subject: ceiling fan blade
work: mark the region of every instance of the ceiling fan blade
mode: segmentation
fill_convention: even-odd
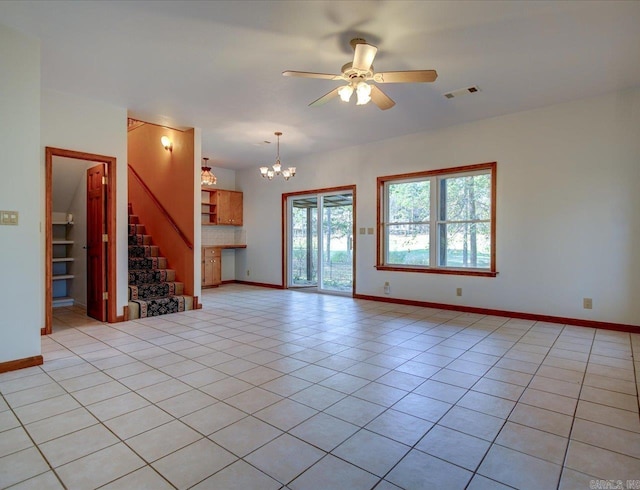
[[[338,91],[340,87],[338,87],[333,90],[316,100],[309,104],[309,106],[319,106],[324,104],[330,100],[338,96]]]
[[[371,85],[371,99],[377,107],[378,106],[381,110],[385,110],[389,109],[395,105],[395,102],[389,97],[380,89],[376,85]]]
[[[408,83],[431,82],[435,81],[437,77],[437,72],[434,70],[415,70],[413,71],[404,71],[384,72],[376,73],[373,78],[376,83]]]
[[[343,78],[342,75],[327,74],[321,73],[306,72],[296,71],[285,71],[281,74],[284,76],[291,77],[314,78],[332,80],[340,80]]]
[[[378,48],[372,45],[364,43],[360,43],[355,45],[354,59],[352,64],[352,68],[359,70],[365,71],[369,71],[375,57]]]

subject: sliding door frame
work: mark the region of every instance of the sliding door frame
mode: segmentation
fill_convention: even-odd
[[[282,284],[285,289],[289,289],[290,287],[288,270],[289,266],[289,248],[288,244],[289,238],[289,219],[288,201],[290,197],[309,195],[316,195],[345,192],[350,192],[352,195],[352,204],[353,208],[352,217],[352,235],[353,239],[352,248],[353,257],[352,262],[352,287],[351,296],[355,296],[356,292],[356,272],[357,236],[356,232],[357,228],[356,223],[356,186],[354,185],[336,187],[306,190],[282,194],[282,229],[281,236],[282,266]],[[317,289],[320,291],[320,284]],[[318,219],[322,219],[319,215]]]

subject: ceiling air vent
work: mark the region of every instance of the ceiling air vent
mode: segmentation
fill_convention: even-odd
[[[445,98],[449,99],[479,92],[479,88],[476,86],[471,86],[466,88],[465,88],[446,93],[444,95]]]

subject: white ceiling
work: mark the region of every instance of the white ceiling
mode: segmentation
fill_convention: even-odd
[[[300,156],[524,110],[640,85],[640,1],[329,1],[84,1],[4,1],[0,1],[0,22],[41,39],[43,88],[78,94],[128,108],[130,116],[174,126],[203,128],[203,152],[215,166],[237,169],[272,162],[275,158],[275,146],[263,143],[274,140],[273,131],[282,131],[281,154],[284,165],[293,165]],[[281,77],[285,69],[339,74],[341,66],[353,58],[348,40],[358,35],[380,48],[374,64],[376,71],[436,69],[440,77],[432,84],[386,84],[383,88],[398,104],[388,111],[381,111],[372,104],[357,106],[334,100],[321,107],[308,107],[309,103],[336,87],[339,82]],[[477,84],[481,92],[447,101],[442,93]]]

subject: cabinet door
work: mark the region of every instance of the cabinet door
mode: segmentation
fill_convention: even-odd
[[[217,286],[221,284],[221,249],[216,248],[213,259],[212,270],[212,285]]]
[[[231,224],[232,219],[231,212],[231,192],[224,190],[217,190],[217,224]]]
[[[215,247],[204,247],[202,253],[202,286],[218,286],[221,282],[221,260],[220,262],[221,254],[220,249]]]
[[[230,209],[231,217],[231,223],[234,225],[239,226],[243,225],[243,192],[231,192],[230,199],[230,203],[231,211]]]

